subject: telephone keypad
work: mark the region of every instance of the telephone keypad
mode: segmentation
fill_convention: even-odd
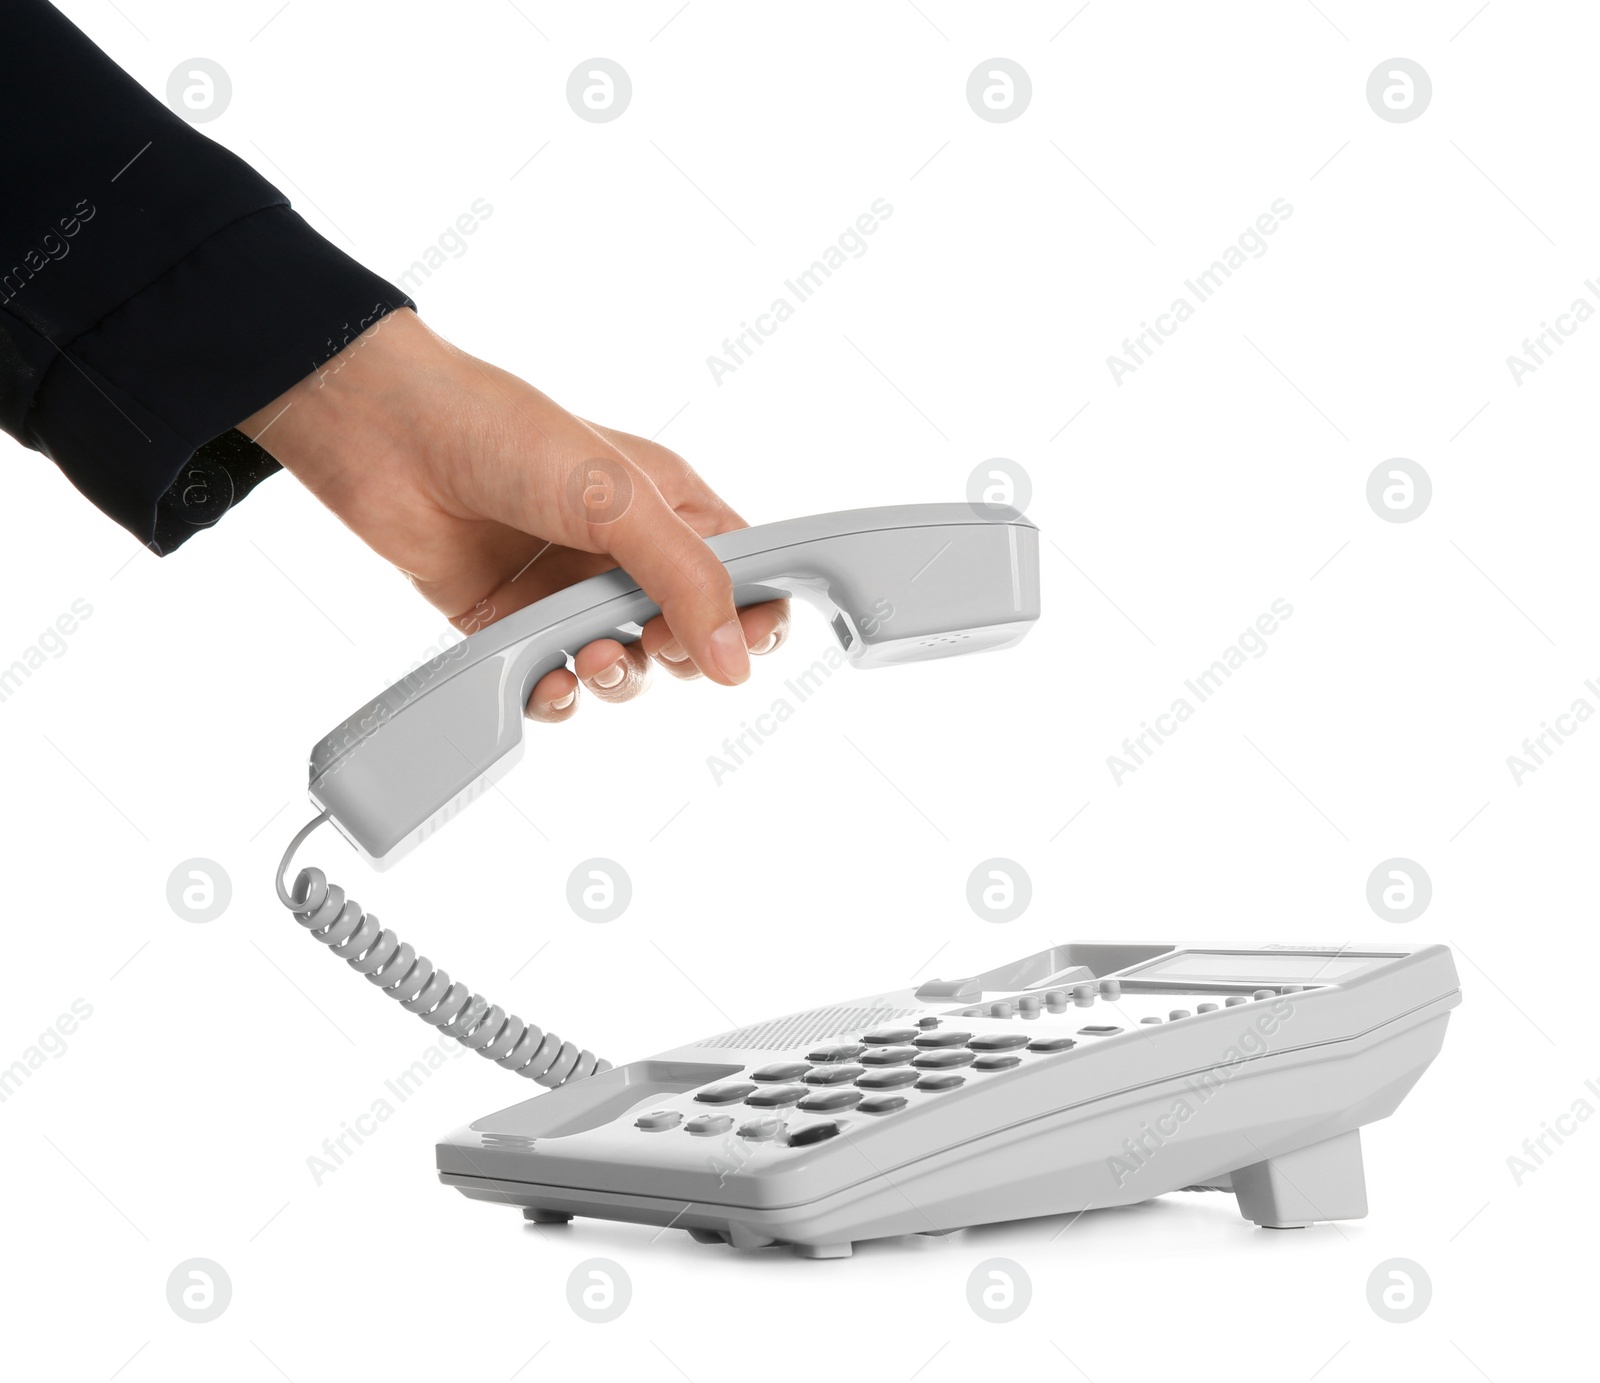
[[[810,1093],[799,1101],[798,1108],[810,1112],[832,1112],[852,1108],[859,1103],[862,1097],[858,1091],[851,1089],[829,1089]]]
[[[695,1116],[683,1126],[691,1134],[701,1136],[715,1135],[727,1132],[733,1125],[733,1118],[728,1115],[708,1115]]]
[[[817,1066],[806,1072],[803,1079],[806,1084],[827,1086],[850,1083],[863,1073],[864,1067],[852,1064]]]
[[[804,1086],[785,1085],[757,1090],[745,1099],[748,1106],[760,1108],[776,1108],[794,1104],[809,1093]]]
[[[917,1080],[915,1088],[924,1091],[943,1091],[956,1088],[965,1083],[965,1077],[955,1072],[947,1071],[935,1071],[924,1074]]]
[[[815,1049],[807,1053],[806,1060],[816,1063],[828,1063],[854,1061],[865,1051],[865,1047],[860,1043],[831,1045]]]
[[[864,1053],[861,1058],[862,1065],[878,1067],[905,1064],[918,1054],[917,1048],[899,1046],[872,1049]]]
[[[977,1057],[973,1064],[975,1070],[984,1071],[993,1071],[1010,1069],[1020,1065],[1021,1058],[1013,1054],[995,1052],[981,1055]]]
[[[1028,1049],[1033,1052],[1050,1053],[1071,1049],[1077,1045],[1073,1038],[1057,1036],[1057,1037],[1038,1037],[1028,1043]],[[1079,1031],[1088,1031],[1086,1028]],[[1119,1028],[1111,1031],[1120,1031]]]
[[[805,1062],[779,1062],[763,1066],[753,1071],[751,1075],[754,1080],[764,1082],[788,1082],[801,1078],[809,1069],[809,1064]]]
[[[967,1044],[970,1049],[981,1052],[998,1052],[1012,1050],[1025,1046],[1029,1043],[1028,1035],[1021,1033],[991,1033],[972,1037]]]
[[[771,1141],[784,1128],[784,1120],[775,1116],[767,1116],[746,1121],[737,1129],[740,1137],[753,1141]]]
[[[969,1032],[941,1029],[920,1034],[915,1037],[915,1043],[918,1047],[927,1048],[960,1047],[969,1042],[973,1035]]]
[[[918,1073],[909,1066],[903,1065],[897,1067],[865,1072],[857,1078],[855,1083],[860,1089],[887,1090],[898,1089],[914,1083],[917,1078]]]
[[[972,1064],[974,1060],[974,1052],[964,1048],[943,1048],[924,1052],[915,1057],[911,1064],[914,1068],[925,1069],[951,1069]]]
[[[732,1082],[707,1087],[697,1092],[694,1098],[698,1102],[712,1104],[728,1104],[742,1100],[757,1088],[754,1084],[747,1082]]]
[[[907,1106],[909,1100],[903,1095],[882,1094],[868,1097],[857,1106],[859,1112],[870,1114],[885,1114],[895,1112]]]
[[[920,1030],[916,1028],[884,1028],[864,1035],[861,1040],[868,1045],[881,1046],[891,1046],[908,1042],[917,1037]]]

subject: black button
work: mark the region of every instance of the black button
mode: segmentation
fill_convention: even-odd
[[[913,1066],[920,1069],[952,1069],[971,1064],[974,1060],[974,1054],[969,1050],[962,1048],[951,1048],[930,1051],[919,1054],[912,1062]]]
[[[922,1076],[916,1083],[916,1089],[926,1091],[943,1091],[958,1087],[964,1083],[965,1077],[955,1072],[931,1072]]]
[[[989,1053],[978,1056],[974,1063],[974,1069],[982,1071],[992,1071],[1009,1069],[1018,1066],[1022,1060],[1018,1055],[1003,1053]]]
[[[1013,1050],[1027,1044],[1029,1039],[1024,1033],[993,1033],[979,1035],[970,1039],[967,1044],[973,1051],[992,1052]]]
[[[884,1028],[864,1035],[861,1040],[866,1044],[884,1046],[905,1043],[918,1036],[919,1029],[914,1028]]]
[[[887,1090],[902,1088],[915,1082],[918,1073],[908,1066],[902,1065],[896,1067],[863,1073],[855,1082],[860,1089]]]
[[[924,1048],[963,1046],[971,1039],[972,1033],[953,1030],[934,1030],[915,1036],[915,1045]]]
[[[814,1068],[808,1071],[803,1080],[809,1085],[821,1085],[826,1086],[850,1083],[863,1073],[863,1067],[856,1065],[828,1065]]]
[[[884,1114],[898,1111],[908,1104],[906,1097],[899,1095],[874,1095],[863,1100],[857,1107],[858,1112],[870,1114]]]
[[[711,1104],[725,1104],[742,1100],[756,1088],[752,1083],[736,1082],[710,1086],[700,1090],[694,1097],[696,1101]]]
[[[808,1093],[804,1086],[785,1085],[761,1089],[748,1096],[746,1103],[752,1107],[767,1108],[780,1107],[793,1104]]]
[[[791,1133],[788,1140],[790,1146],[804,1146],[822,1141],[835,1136],[840,1132],[839,1124],[831,1121],[825,1121],[807,1126]]]
[[[852,1061],[859,1057],[865,1048],[860,1044],[841,1044],[817,1048],[807,1053],[807,1061],[822,1063]]]
[[[757,1081],[786,1082],[798,1079],[806,1073],[809,1068],[808,1064],[803,1062],[780,1062],[764,1066],[753,1071],[750,1075]]]
[[[1041,1037],[1033,1040],[1028,1044],[1028,1050],[1036,1052],[1057,1052],[1067,1050],[1075,1046],[1075,1040],[1067,1037]],[[1112,1029],[1113,1033],[1121,1029]]]
[[[1091,1025],[1080,1028],[1078,1032],[1082,1035],[1103,1036],[1116,1034],[1122,1031],[1120,1027],[1112,1025]]]
[[[859,1092],[853,1089],[830,1089],[813,1092],[799,1101],[798,1109],[810,1112],[832,1112],[854,1107],[862,1098]]]
[[[918,1053],[914,1047],[894,1046],[869,1050],[861,1058],[862,1065],[873,1066],[887,1066],[903,1064],[910,1061]]]

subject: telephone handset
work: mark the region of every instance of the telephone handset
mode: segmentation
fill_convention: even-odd
[[[357,711],[312,749],[309,794],[345,836],[376,866],[384,869],[451,816],[515,761],[522,741],[523,708],[536,682],[594,639],[609,637],[629,643],[659,608],[620,568],[582,582],[496,622],[440,654]],[[854,666],[873,667],[1005,647],[1020,640],[1038,616],[1038,529],[1012,510],[947,503],[874,508],[808,517],[725,533],[707,540],[732,577],[739,607],[790,595],[819,607]]]
[[[277,871],[278,896],[309,932],[406,1009],[515,1073],[551,1087],[609,1069],[609,1063],[495,1006],[433,966],[314,868],[301,870],[290,887],[283,878],[300,843],[325,820],[332,823],[376,868],[385,868],[465,807],[514,762],[521,747],[523,709],[536,681],[598,637],[631,641],[659,609],[625,572],[617,570],[586,580],[498,621],[448,649],[361,708],[312,748],[309,793],[321,812],[293,838]],[[739,607],[789,595],[819,607],[853,665],[873,667],[1007,647],[1021,639],[1039,616],[1039,531],[1017,512],[1000,506],[941,503],[863,509],[801,518],[719,535],[707,541],[731,574]]]

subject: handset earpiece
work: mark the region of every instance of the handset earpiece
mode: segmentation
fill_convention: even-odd
[[[609,636],[628,643],[660,608],[620,569],[584,581],[508,616],[446,650],[357,711],[312,749],[309,794],[350,842],[382,869],[457,813],[516,761],[522,744],[523,709],[535,683],[593,640]],[[819,607],[853,665],[875,667],[1004,647],[1020,640],[1039,616],[1038,529],[1015,511],[949,503],[872,508],[803,518],[722,534],[707,541],[731,574],[739,607],[789,596]]]

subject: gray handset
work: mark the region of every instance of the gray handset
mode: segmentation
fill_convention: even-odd
[[[618,569],[582,582],[496,622],[439,655],[357,711],[312,749],[309,794],[345,836],[382,869],[460,810],[513,762],[521,746],[523,709],[535,683],[595,638],[631,640],[659,608],[625,572]],[[715,536],[708,544],[729,569],[739,606],[791,595],[819,607],[854,665],[872,667],[1004,647],[1019,640],[1038,617],[1038,530],[1015,511],[960,502],[871,508],[796,519]]]
[[[434,658],[356,712],[312,750],[309,793],[321,811],[290,843],[277,873],[278,896],[310,934],[407,1010],[517,1075],[553,1088],[611,1069],[608,1062],[484,999],[418,954],[316,868],[301,869],[291,885],[285,877],[296,850],[315,828],[328,819],[376,866],[383,869],[467,804],[517,759],[525,704],[537,680],[599,637],[633,640],[659,608],[624,571],[615,570],[587,580],[498,621]],[[870,667],[1003,647],[1020,640],[1039,616],[1038,530],[1018,513],[1004,507],[947,503],[865,509],[804,518],[723,534],[708,541],[731,575],[738,606],[790,595],[819,606],[852,663]]]

